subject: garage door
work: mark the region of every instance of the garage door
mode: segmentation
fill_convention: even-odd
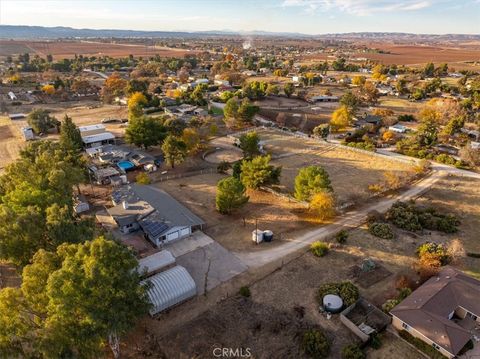
[[[179,232],[177,231],[172,233],[171,233],[167,235],[166,240],[167,242],[175,239],[179,238]]]
[[[189,227],[182,229],[180,232],[180,236],[182,237],[186,236],[190,234],[190,227]]]

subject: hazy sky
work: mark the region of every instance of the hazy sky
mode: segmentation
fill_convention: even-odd
[[[70,1],[66,0],[60,1],[39,0],[35,1],[7,0],[0,0],[0,24],[16,25],[67,26],[77,28],[150,30],[227,30],[245,31],[260,30],[282,32],[298,32],[312,34],[369,31],[430,33],[461,33],[480,34],[480,0],[235,0],[154,0]]]

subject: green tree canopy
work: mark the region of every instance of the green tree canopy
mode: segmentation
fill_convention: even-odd
[[[126,247],[101,237],[81,244],[61,245],[55,253],[41,250],[36,253],[31,264],[25,267],[22,274],[23,280],[21,288],[9,288],[0,290],[0,324],[5,324],[0,326],[0,356],[42,357],[49,358],[88,358],[101,356],[106,342],[110,343],[116,357],[118,354],[118,338],[132,327],[136,319],[147,311],[148,305],[145,288],[140,285],[140,278],[136,269],[138,264],[132,253]]]
[[[333,191],[329,177],[328,173],[323,167],[319,166],[309,166],[301,169],[295,179],[295,198],[302,201],[309,201],[312,199],[313,195],[319,192],[326,191],[330,192]]]
[[[225,214],[229,214],[234,209],[242,206],[248,201],[249,197],[245,195],[246,190],[244,185],[241,182],[241,181],[234,177],[228,177],[219,181],[217,185],[216,202],[216,208],[220,213]]]
[[[240,177],[241,181],[246,188],[258,189],[260,186],[274,184],[278,183],[281,173],[281,167],[277,167],[270,165],[270,161],[271,157],[269,156],[259,156],[255,157],[251,160],[243,160],[241,166],[241,172]]]
[[[186,143],[182,140],[172,135],[168,135],[163,143],[162,148],[166,162],[174,169],[176,163],[177,164],[183,162],[187,155],[188,149]]]
[[[253,131],[241,135],[239,140],[240,142],[239,146],[242,150],[245,158],[251,158],[255,156],[260,154],[259,147],[260,138],[259,137],[257,133],[258,132]]]
[[[67,150],[76,151],[74,152],[79,152],[83,149],[83,144],[81,135],[80,131],[73,121],[72,118],[67,115],[66,114],[61,124],[60,131],[60,141],[61,147]]]
[[[43,133],[47,133],[50,129],[54,128],[58,128],[60,126],[60,122],[54,117],[50,115],[48,111],[43,109],[36,109],[29,113],[27,118],[27,122],[33,129],[37,134]]]
[[[146,116],[142,116],[130,120],[126,129],[125,136],[126,142],[147,149],[152,146],[158,145],[165,139],[166,135],[166,129],[158,119],[152,118]]]
[[[290,82],[289,82],[285,84],[283,90],[284,88],[284,92],[287,97],[290,97],[294,92],[295,91],[294,84]]]
[[[59,244],[67,241],[76,243],[91,238],[92,223],[88,220],[79,220],[73,216],[73,187],[82,182],[84,178],[83,170],[73,164],[66,158],[65,153],[58,143],[54,143],[50,141],[39,141],[30,144],[21,152],[18,160],[6,167],[5,173],[0,177],[0,258],[7,259],[18,265],[26,265],[36,251],[41,248],[53,249]]]

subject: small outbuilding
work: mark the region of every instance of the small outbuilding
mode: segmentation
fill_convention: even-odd
[[[148,286],[147,294],[152,306],[149,312],[151,316],[163,311],[187,300],[195,296],[197,292],[195,283],[193,279],[185,268],[181,266],[175,266],[175,267],[155,275],[143,281],[142,284]]]
[[[152,274],[168,267],[175,264],[175,259],[169,250],[162,250],[158,252],[140,259],[138,260],[139,264],[138,269],[140,274],[148,276]]]

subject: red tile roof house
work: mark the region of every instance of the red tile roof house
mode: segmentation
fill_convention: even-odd
[[[436,276],[431,278],[395,307],[391,310],[392,324],[397,330],[403,330],[432,346],[448,358],[454,358],[474,336],[480,337],[480,281],[466,275],[460,271],[447,266]]]

